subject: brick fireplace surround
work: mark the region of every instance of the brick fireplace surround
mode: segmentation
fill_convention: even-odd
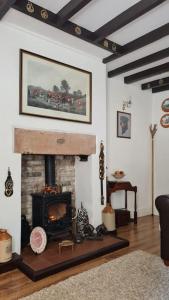
[[[44,155],[30,154],[22,155],[21,188],[21,213],[25,215],[31,226],[32,224],[32,198],[31,194],[41,192],[45,185],[45,162]],[[56,180],[55,184],[62,186],[62,192],[71,192],[72,206],[75,207],[75,158],[72,154],[72,156],[55,155],[55,168]]]
[[[55,156],[55,173],[56,175],[55,184],[62,185],[62,191],[71,192],[72,206],[75,207],[75,157],[79,155],[83,155],[87,156],[96,153],[96,137],[91,135],[78,134],[54,132],[20,129],[15,129],[14,132],[15,141],[14,145],[15,153],[20,153],[22,156],[21,163],[22,161],[21,178],[21,213],[25,215],[31,226],[32,224],[32,198],[31,194],[34,193],[41,192],[43,187],[45,186],[45,155],[51,155]]]

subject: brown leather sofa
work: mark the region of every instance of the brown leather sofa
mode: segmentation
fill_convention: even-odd
[[[157,209],[159,213],[160,220],[161,234],[161,257],[164,261],[165,265],[169,266],[169,195],[161,195],[156,198],[155,203]]]

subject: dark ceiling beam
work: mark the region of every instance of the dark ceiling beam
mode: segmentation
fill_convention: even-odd
[[[144,90],[150,89],[152,88],[159,87],[167,85],[169,85],[169,77],[164,77],[166,78],[161,78],[153,81],[147,82],[141,85],[141,89]]]
[[[149,55],[137,60],[122,66],[108,72],[108,77],[110,78],[121,74],[132,70],[138,68],[156,61],[160,60],[169,56],[169,48],[165,48],[167,49],[164,49]]]
[[[124,82],[128,84],[144,79],[149,77],[164,73],[169,71],[169,62],[168,62],[166,63],[165,63],[161,65],[148,69],[145,70],[128,76],[126,77],[124,77]]]
[[[103,63],[107,63],[132,52],[150,44],[168,35],[169,35],[169,23],[168,23],[164,25],[152,31],[151,31],[144,35],[128,43],[123,46],[121,46],[121,52],[116,54],[116,53],[109,56],[103,59]]]
[[[90,2],[93,0],[71,0],[71,1],[66,4],[68,5],[66,5],[56,14],[57,24],[61,26],[67,21],[80,10]]]
[[[45,23],[63,31],[69,34],[77,37],[89,43],[99,47],[112,53],[116,52],[114,51],[120,52],[121,48],[121,46],[107,39],[102,42],[95,42],[91,39],[92,33],[92,32],[72,22],[68,21],[67,21],[61,26],[57,24],[57,15],[50,11],[29,1],[25,0],[16,0],[16,1],[12,7],[17,10],[25,14]]]
[[[17,0],[1,0],[0,3],[0,21],[6,13],[7,13],[10,8],[15,2]]]
[[[167,0],[142,0],[127,9],[113,19],[108,22],[94,32],[96,36],[95,41],[100,41],[102,40],[109,35],[115,32],[126,25],[133,21],[162,3],[166,1]]]
[[[154,88],[152,88],[152,93],[156,93],[164,91],[169,90],[169,85],[167,85],[163,86]]]

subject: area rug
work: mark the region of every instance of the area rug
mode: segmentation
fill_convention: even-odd
[[[160,258],[140,250],[138,250],[104,264],[85,272],[81,273],[55,285],[50,286],[22,299],[27,300],[53,300],[57,299],[64,300],[73,300],[77,299],[84,300],[158,300],[169,300],[169,268],[165,267]]]

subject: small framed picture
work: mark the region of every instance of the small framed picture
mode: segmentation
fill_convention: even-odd
[[[122,111],[117,111],[117,137],[124,138],[131,138],[131,115],[130,113],[120,112]]]

